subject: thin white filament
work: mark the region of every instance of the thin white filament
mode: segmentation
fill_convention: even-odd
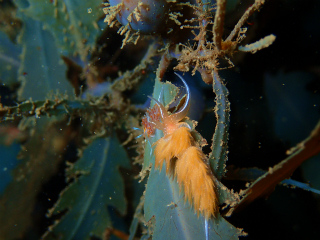
[[[208,221],[205,217],[205,232],[206,240],[209,240],[209,234],[208,225]]]

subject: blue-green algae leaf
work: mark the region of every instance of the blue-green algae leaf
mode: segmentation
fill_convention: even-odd
[[[58,168],[62,161],[66,146],[70,139],[70,126],[67,125],[68,121],[62,115],[59,118],[55,117],[48,118],[44,117],[31,119],[25,118],[21,121],[17,130],[22,129],[32,129],[34,133],[27,141],[20,145],[12,145],[6,149],[0,149],[2,155],[0,160],[2,169],[0,174],[6,185],[1,189],[0,206],[0,239],[21,239],[21,236],[26,236],[28,231],[32,226],[32,220],[39,196],[44,184],[48,182],[51,177],[57,173]],[[36,232],[34,239],[40,239],[36,236]]]
[[[146,180],[142,181],[138,181],[138,179],[134,179],[133,182],[133,196],[131,200],[133,205],[136,209],[134,214],[133,219],[130,225],[129,231],[130,235],[129,236],[129,240],[134,240],[134,238],[138,229],[139,223],[141,226],[141,223],[145,222],[144,217],[143,211],[144,201],[144,195]]]
[[[129,231],[129,233],[130,231],[129,240],[134,240],[134,237],[138,228],[139,220],[137,217],[134,217],[131,223]],[[138,211],[134,212],[139,214],[142,211]]]
[[[70,96],[73,96],[74,92],[73,88],[66,78],[66,66],[61,61],[60,55],[56,46],[55,41],[51,33],[46,30],[43,30],[43,24],[28,17],[21,13],[20,16],[23,21],[24,25],[23,31],[20,37],[20,42],[22,46],[21,64],[19,70],[19,79],[22,85],[18,92],[20,100],[28,100],[30,97],[33,100],[41,100],[45,99],[50,91],[56,92],[57,89],[61,93],[66,93]]]
[[[212,141],[212,148],[211,146],[212,151],[209,156],[209,161],[211,166],[214,171],[216,177],[220,180],[223,176],[225,172],[226,162],[228,158],[228,147],[230,118],[230,103],[228,99],[229,92],[220,76],[217,71],[213,71],[212,76],[213,74],[213,90],[216,95],[215,100],[216,105],[214,109],[217,121],[216,122],[216,126]]]
[[[128,240],[134,240],[134,238],[136,234],[139,224],[140,221],[143,216],[143,204],[144,200],[142,200],[142,201],[138,206],[136,209],[133,220],[132,221],[129,230],[130,233],[129,238]]]
[[[88,50],[92,48],[98,35],[101,31],[97,24],[97,19],[103,14],[101,6],[101,1],[91,0],[55,0],[51,1],[47,0],[28,0],[30,6],[22,10],[28,16],[43,23],[44,28],[48,29],[53,35],[62,54],[71,55],[78,52],[83,59],[87,56]]]
[[[50,214],[57,214],[67,209],[67,213],[45,234],[44,239],[53,239],[53,236],[59,236],[63,239],[88,239],[94,235],[102,238],[104,230],[112,225],[111,218],[107,206],[115,207],[121,214],[125,214],[126,208],[126,202],[124,194],[124,182],[119,172],[119,167],[130,168],[128,156],[114,133],[109,137],[95,139],[84,151],[81,158],[67,171],[68,177],[75,177],[80,174],[80,177],[76,178],[61,194],[61,196],[56,205]]]
[[[18,80],[18,68],[20,67],[20,63],[19,56],[21,53],[21,46],[14,44],[4,32],[0,31],[0,82],[4,85],[10,85],[17,82]]]
[[[205,220],[203,216],[198,217],[188,202],[184,202],[183,194],[179,194],[179,187],[176,181],[169,178],[165,173],[165,170],[160,172],[152,167],[150,174],[146,191],[145,202],[145,217],[148,222],[151,218],[155,218],[155,223],[153,235],[153,239],[177,239],[181,240],[186,239],[206,239],[206,233]],[[241,230],[233,226],[229,223],[219,214],[216,218],[208,221],[208,239],[237,239],[241,234]]]

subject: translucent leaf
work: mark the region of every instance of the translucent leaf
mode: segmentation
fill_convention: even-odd
[[[144,201],[144,197],[143,195],[140,203],[136,209],[133,219],[130,226],[129,233],[130,231],[129,240],[134,240],[134,238],[138,229],[139,223],[140,222],[142,217],[144,220],[143,213],[143,207]]]
[[[62,156],[65,151],[66,146],[71,136],[68,134],[70,130],[66,120],[56,121],[56,118],[43,118],[30,121],[30,119],[21,122],[20,126],[24,125],[30,127],[36,123],[34,130],[35,134],[23,145],[20,152],[20,145],[13,145],[2,153],[8,153],[1,156],[1,172],[0,176],[6,181],[0,184],[2,189],[0,201],[0,233],[1,239],[19,239],[26,234],[27,230],[32,226],[33,222],[31,221],[40,192],[43,186],[56,172],[63,159]],[[6,167],[7,171],[2,172]],[[61,128],[65,131],[60,131]]]
[[[215,70],[212,74],[213,74],[213,90],[216,96],[215,99],[215,114],[217,119],[216,126],[212,141],[212,148],[211,146],[212,151],[209,156],[209,160],[211,165],[214,170],[216,176],[219,180],[224,175],[228,152],[228,144],[229,134],[228,134],[230,119],[230,103],[228,99],[229,92],[225,85],[224,85],[223,81]]]
[[[23,83],[18,93],[21,100],[25,100],[31,98],[34,100],[44,100],[49,92],[59,90],[61,94],[67,92],[69,96],[73,96],[73,89],[66,77],[66,66],[61,62],[60,55],[56,47],[55,42],[50,32],[44,30],[41,22],[33,20],[21,14],[21,17],[24,23],[24,26],[20,42],[23,48],[23,52],[21,56],[21,64],[19,70],[19,80]]]
[[[119,171],[119,167],[130,168],[129,160],[122,146],[114,133],[111,137],[96,139],[85,149],[81,158],[69,169],[67,173],[69,177],[75,177],[80,174],[80,176],[63,191],[55,207],[51,210],[50,214],[56,214],[67,209],[67,213],[45,234],[44,239],[54,239],[53,236],[60,236],[64,239],[88,239],[93,235],[102,237],[104,230],[112,225],[111,219],[108,211],[107,206],[113,206],[123,215],[126,210],[126,202],[124,194],[124,183]]]
[[[134,238],[138,229],[139,224],[139,222],[140,226],[144,227],[144,223],[143,226],[141,223],[145,222],[143,211],[144,201],[144,195],[146,180],[142,181],[138,180],[139,179],[134,179],[133,187],[134,191],[133,197],[131,198],[133,205],[136,209],[129,230],[130,234],[129,236],[129,240],[134,240]]]
[[[18,68],[20,67],[20,63],[19,56],[21,53],[21,46],[19,46],[11,42],[9,38],[6,34],[1,31],[0,32],[0,82],[5,85],[9,85],[17,82],[18,80],[17,73],[18,75]]]
[[[150,174],[146,191],[145,208],[145,217],[147,221],[154,217],[155,223],[153,235],[153,240],[160,239],[213,239],[217,238],[222,239],[237,239],[241,235],[241,231],[229,223],[219,214],[216,218],[208,221],[208,238],[206,238],[206,233],[205,220],[203,216],[198,217],[189,203],[184,201],[183,193],[179,194],[179,187],[176,181],[168,178],[164,171],[158,172],[160,171],[152,169]]]
[[[72,55],[76,52],[80,54],[83,58],[87,55],[87,47],[92,48],[97,36],[101,31],[98,26],[96,21],[102,14],[101,1],[89,0],[64,0],[60,1],[56,0],[52,1],[34,0],[28,0],[29,7],[24,9],[25,14],[30,17],[43,23],[44,28],[48,29],[54,37],[57,45],[62,51],[63,54]]]

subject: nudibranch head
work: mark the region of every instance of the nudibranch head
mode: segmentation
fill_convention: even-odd
[[[153,137],[155,134],[156,127],[155,126],[153,123],[154,122],[159,122],[160,120],[160,108],[157,106],[159,105],[154,105],[153,107],[148,109],[144,118],[142,118],[142,124],[144,128],[144,132],[145,136],[149,137]]]
[[[170,134],[173,132],[182,125],[191,128],[185,123],[180,123],[180,121],[186,117],[190,107],[190,90],[186,82],[185,81],[179,74],[175,73],[181,80],[183,83],[185,87],[186,91],[186,95],[187,95],[184,103],[182,107],[178,112],[171,114],[169,114],[164,106],[160,101],[153,98],[149,96],[149,98],[153,99],[156,103],[154,107],[147,111],[147,118],[148,124],[146,124],[146,120],[143,120],[143,124],[146,130],[150,129],[150,125],[152,125],[154,130],[157,129],[162,130],[165,136]],[[157,118],[153,116],[150,116],[150,111],[157,106]]]

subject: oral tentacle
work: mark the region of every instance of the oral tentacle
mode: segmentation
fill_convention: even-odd
[[[185,102],[183,106],[179,111],[174,114],[174,118],[178,120],[178,121],[184,119],[182,118],[186,117],[190,107],[190,101],[191,95],[190,90],[187,84],[183,78],[177,73],[175,72],[176,75],[180,78],[184,85],[186,90],[187,96]]]

